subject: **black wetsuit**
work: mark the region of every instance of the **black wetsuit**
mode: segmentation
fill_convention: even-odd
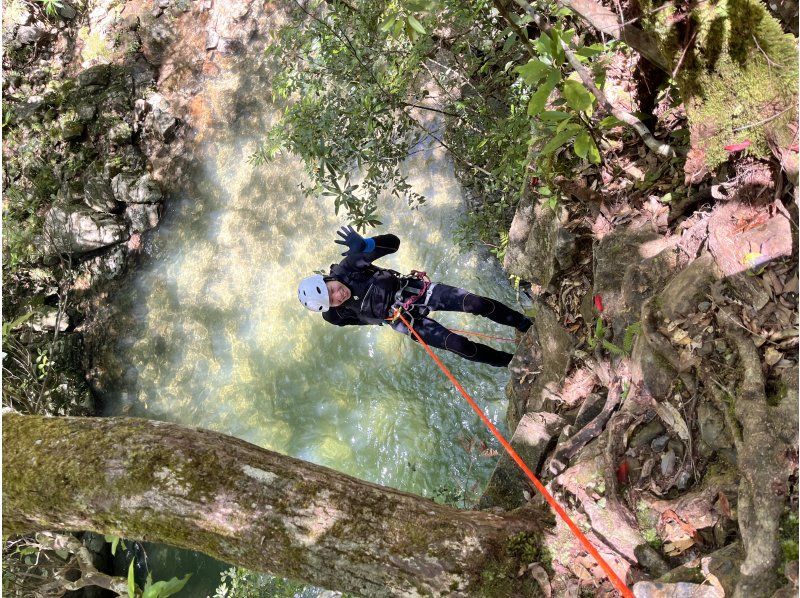
[[[378,268],[371,263],[379,258],[397,251],[400,241],[395,235],[387,234],[374,237],[374,248],[370,252],[364,251],[350,255],[337,264],[331,266],[330,277],[346,285],[351,290],[351,297],[341,305],[321,314],[326,321],[339,326],[373,324],[382,325],[392,313],[392,306],[399,296],[404,300],[417,294],[421,288],[421,281],[403,277],[393,271]],[[524,332],[531,326],[529,318],[501,303],[459,288],[439,283],[432,283],[425,295],[416,300],[409,310],[414,320],[411,324],[426,343],[433,347],[449,350],[467,359],[499,367],[507,366],[513,354],[494,349],[452,332],[428,316],[429,312],[439,310],[473,313]],[[391,324],[393,329],[404,334],[409,334],[408,328],[398,320]]]

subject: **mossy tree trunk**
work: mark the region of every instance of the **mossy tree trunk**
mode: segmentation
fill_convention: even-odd
[[[537,546],[537,518],[457,510],[414,495],[368,483],[316,465],[278,454],[222,434],[159,422],[124,418],[49,418],[8,413],[3,416],[3,524],[6,535],[45,530],[86,530],[198,550],[219,559],[254,570],[269,572],[324,587],[372,596],[479,595],[488,593],[483,583],[519,585],[511,573]]]

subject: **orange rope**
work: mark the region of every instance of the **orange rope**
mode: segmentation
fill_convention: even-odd
[[[595,559],[613,584],[624,598],[634,598],[634,594],[618,576],[560,505],[555,500],[545,487],[528,467],[506,439],[502,435],[487,417],[482,410],[425,342],[404,317],[399,310],[395,310],[394,316],[389,319],[399,318],[419,342],[434,361],[462,395],[492,433],[500,442],[512,459],[516,462],[549,504],[567,525],[583,546]]]
[[[516,342],[516,339],[512,338],[499,337],[473,331],[454,329],[449,330],[454,333],[465,334],[475,336],[492,340],[510,342]]]

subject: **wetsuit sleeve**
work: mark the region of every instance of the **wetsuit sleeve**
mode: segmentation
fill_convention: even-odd
[[[382,257],[390,254],[396,252],[400,244],[400,239],[396,236],[392,234],[385,234],[366,239],[366,246],[362,251],[346,257],[340,264],[349,269],[357,269],[362,268],[370,264],[374,261]]]
[[[356,317],[349,314],[340,312],[339,310],[334,308],[322,313],[322,316],[325,321],[338,326],[357,325],[365,325],[369,323],[363,322]]]

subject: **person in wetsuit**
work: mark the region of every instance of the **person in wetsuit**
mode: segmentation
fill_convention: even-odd
[[[451,331],[428,316],[431,311],[457,311],[480,315],[500,324],[511,326],[524,333],[533,324],[529,318],[498,301],[477,295],[463,289],[440,283],[431,283],[422,295],[423,281],[414,277],[405,277],[394,271],[373,266],[373,262],[381,257],[396,252],[400,244],[399,238],[391,233],[364,239],[351,227],[344,227],[337,234],[341,237],[336,243],[347,246],[344,259],[338,264],[331,265],[329,276],[315,275],[304,278],[299,284],[298,297],[301,303],[311,311],[320,312],[326,321],[337,326],[384,324],[393,312],[392,307],[418,295],[407,310],[413,320],[410,324],[427,344],[435,348],[445,349],[469,360],[488,364],[497,367],[506,367],[513,355],[473,341]],[[393,329],[416,340],[404,324],[398,319],[390,324]]]

